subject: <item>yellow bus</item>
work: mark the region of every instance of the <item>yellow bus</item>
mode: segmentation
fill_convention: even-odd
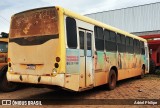
[[[8,82],[6,75],[8,68],[7,58],[8,56],[8,33],[2,32],[1,31],[0,42],[0,90],[2,91],[6,91],[6,92],[15,90],[17,87],[15,84]]]
[[[148,49],[146,40],[118,29],[102,23],[87,17],[80,15],[58,6],[53,7],[47,7],[29,10],[13,15],[11,19],[11,23],[9,35],[9,50],[8,54],[9,68],[7,73],[7,77],[9,81],[14,82],[36,84],[49,85],[61,87],[65,89],[76,91],[81,91],[92,88],[97,86],[104,85],[112,90],[116,87],[116,82],[120,80],[132,77],[138,76],[143,78],[144,74],[148,72]]]

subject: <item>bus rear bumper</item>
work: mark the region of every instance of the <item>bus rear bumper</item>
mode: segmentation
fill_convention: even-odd
[[[64,87],[64,74],[58,74],[55,76],[42,76],[30,75],[26,75],[14,74],[7,72],[7,77],[8,81],[15,82],[25,83],[40,84],[55,85],[59,86]]]

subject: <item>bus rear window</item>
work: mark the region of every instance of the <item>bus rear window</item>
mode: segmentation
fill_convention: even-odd
[[[8,52],[8,43],[6,42],[0,42],[0,53],[4,53]]]
[[[54,7],[50,8],[45,8],[41,9],[33,10],[28,11],[17,14],[12,17],[11,25],[10,30],[10,37],[13,38],[21,37],[36,36],[40,36],[51,35],[58,34],[58,14],[56,8],[52,8]]]

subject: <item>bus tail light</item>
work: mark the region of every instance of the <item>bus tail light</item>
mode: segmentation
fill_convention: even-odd
[[[13,68],[11,66],[13,65],[9,62],[11,62],[11,60],[12,59],[8,58],[8,64],[10,73],[11,72],[13,72]]]
[[[60,57],[56,57],[56,62],[60,62]]]
[[[57,63],[55,63],[55,68],[58,68],[59,66],[59,64]]]
[[[11,62],[11,60],[12,59],[8,58],[8,62]]]
[[[8,67],[11,67],[11,63],[7,64],[10,66]]]

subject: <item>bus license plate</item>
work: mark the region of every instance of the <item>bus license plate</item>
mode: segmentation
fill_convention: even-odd
[[[25,69],[35,70],[36,68],[36,66],[34,65],[27,65],[27,68]]]

